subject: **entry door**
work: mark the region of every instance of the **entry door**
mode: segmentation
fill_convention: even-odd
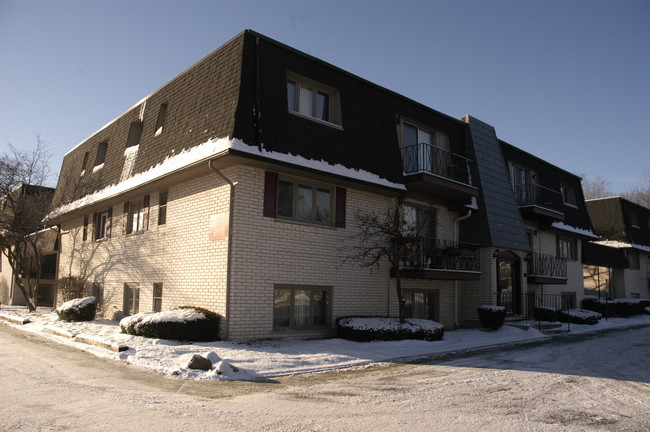
[[[512,315],[517,315],[521,314],[521,290],[519,260],[518,256],[511,252],[503,252],[498,256],[497,263],[497,304],[506,307],[506,313]]]

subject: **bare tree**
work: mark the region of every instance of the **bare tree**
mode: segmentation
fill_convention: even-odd
[[[606,179],[600,176],[598,176],[592,179],[587,176],[583,174],[579,174],[580,177],[582,177],[582,186],[585,198],[586,200],[592,199],[608,197],[613,195],[610,189],[610,182]]]
[[[623,197],[629,200],[647,208],[650,208],[650,171],[644,171],[643,184],[636,186],[632,188],[628,191],[622,194]]]
[[[405,302],[401,286],[400,265],[404,259],[410,256],[420,245],[419,227],[405,218],[401,200],[397,200],[396,204],[389,207],[384,213],[379,212],[360,212],[355,215],[356,222],[359,232],[352,237],[353,245],[342,258],[342,262],[353,262],[362,267],[374,268],[379,266],[383,260],[387,260],[393,269],[396,282],[396,291],[398,300],[400,322],[405,322]]]
[[[10,151],[0,156],[0,197],[2,201],[0,209],[0,248],[7,257],[14,274],[14,284],[22,291],[30,312],[36,309],[39,282],[41,277],[43,242],[53,237],[44,233],[42,221],[49,208],[54,190],[46,186],[51,176],[49,164],[50,157],[42,139],[38,135],[35,147],[30,150],[22,150],[10,145]]]

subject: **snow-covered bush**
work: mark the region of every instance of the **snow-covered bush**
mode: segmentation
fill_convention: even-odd
[[[581,308],[584,309],[600,313],[602,315],[608,317],[614,317],[617,313],[617,305],[614,301],[605,299],[601,299],[594,297],[586,297],[581,301]]]
[[[538,306],[533,308],[533,315],[536,321],[543,321],[554,322],[558,320],[557,316],[557,312],[554,308],[541,306]]]
[[[645,307],[650,306],[650,300],[642,299],[615,299],[614,301],[616,305],[617,315],[621,317],[629,317],[635,315],[643,314]]]
[[[392,340],[413,339],[431,341],[442,340],[444,333],[444,326],[437,322],[429,320],[412,318],[406,319],[405,323],[400,324],[399,318],[383,317],[343,317],[336,320],[339,337],[345,339],[357,341]]]
[[[91,296],[90,297],[80,298],[71,300],[64,303],[56,309],[57,314],[60,320],[71,322],[70,321],[78,322],[76,321],[91,321],[95,319],[97,307],[97,301],[95,297]]]
[[[570,309],[566,310],[562,310],[558,311],[558,317],[559,321],[563,322],[567,322],[575,324],[584,324],[593,325],[597,324],[602,316],[600,313],[583,309]]]
[[[478,308],[479,319],[483,328],[486,328],[496,330],[503,326],[505,320],[506,314],[506,310],[505,306],[483,305]]]
[[[123,318],[119,323],[123,333],[151,338],[194,341],[212,341],[219,340],[219,329],[220,317],[215,313],[202,308],[185,306],[163,312],[153,313],[141,313]]]

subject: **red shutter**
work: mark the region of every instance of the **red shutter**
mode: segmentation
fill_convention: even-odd
[[[263,217],[271,217],[275,218],[277,215],[277,199],[278,177],[277,173],[267,171],[265,174],[264,197],[263,210]]]
[[[126,235],[127,231],[128,223],[129,203],[130,202],[126,202],[124,203],[123,214],[124,214],[123,221],[123,234]]]
[[[109,238],[111,237],[112,225],[112,218],[113,208],[111,207],[109,207],[107,214],[107,220],[106,233],[106,237]]]
[[[143,230],[148,230],[149,220],[150,197],[150,195],[148,194],[144,196],[143,203]]]
[[[344,188],[337,187],[336,190],[335,221],[335,226],[339,228],[345,228],[346,224],[346,189]]]

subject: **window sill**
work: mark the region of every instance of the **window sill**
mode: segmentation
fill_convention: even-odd
[[[327,126],[331,127],[338,130],[343,131],[343,127],[341,125],[320,119],[294,111],[289,111],[289,113],[295,116],[309,120]]]
[[[332,230],[337,230],[337,226],[321,224],[311,222],[301,221],[290,219],[285,219],[281,217],[277,217],[273,219],[275,222],[292,224],[297,225],[309,227],[322,228]]]

